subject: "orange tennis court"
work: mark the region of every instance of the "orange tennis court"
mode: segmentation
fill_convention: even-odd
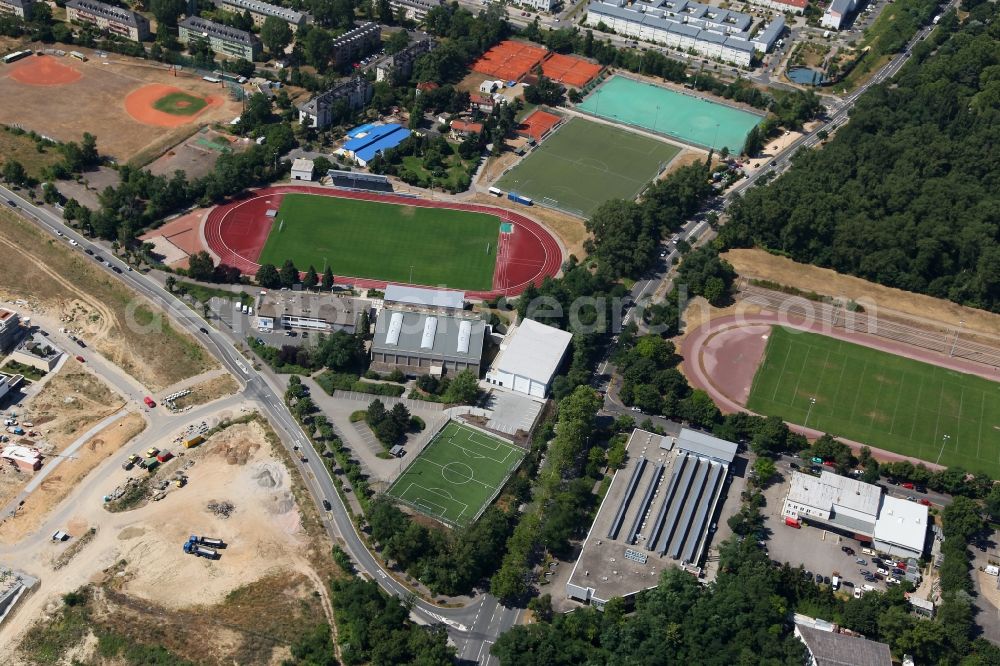
[[[535,110],[525,118],[517,128],[519,134],[529,136],[539,143],[562,119],[561,116],[540,110]]]
[[[473,71],[492,76],[508,81],[515,81],[519,80],[533,69],[547,54],[546,49],[521,42],[506,40],[489,49],[472,67]]]
[[[601,66],[580,58],[554,53],[542,63],[543,74],[548,78],[566,85],[579,88],[584,86],[595,78],[602,70]]]

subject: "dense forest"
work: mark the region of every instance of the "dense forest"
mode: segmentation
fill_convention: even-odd
[[[769,185],[753,189],[731,208],[732,220],[724,228],[719,239],[727,247],[759,246],[803,262],[812,263],[906,290],[919,292],[994,311],[1000,311],[1000,172],[1000,32],[1000,5],[984,2],[974,7],[960,27],[953,12],[944,17],[932,37],[914,47],[913,59],[892,83],[876,86],[860,98],[849,121],[822,150],[803,151],[786,174]]]

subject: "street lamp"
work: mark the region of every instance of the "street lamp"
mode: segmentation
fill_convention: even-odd
[[[809,416],[810,416],[812,407],[816,404],[816,397],[811,397],[809,400],[810,404],[807,413],[803,427],[807,427]]]
[[[941,449],[935,463],[936,465],[940,459],[948,440],[950,439],[950,435],[944,434],[943,436]]]
[[[957,345],[957,341],[962,328],[964,325],[964,319],[960,321],[960,325],[958,330],[956,330],[953,340],[953,343],[950,350],[949,355],[951,357],[953,356]]]

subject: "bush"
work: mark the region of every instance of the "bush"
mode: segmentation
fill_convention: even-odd
[[[358,410],[351,413],[349,420],[353,423],[362,421],[366,419],[367,414],[367,410]]]
[[[410,430],[414,432],[419,432],[423,431],[426,427],[426,425],[422,418],[415,416],[410,416]]]

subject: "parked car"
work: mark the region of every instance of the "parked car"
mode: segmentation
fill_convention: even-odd
[[[815,575],[815,581],[818,585],[819,584],[823,582],[823,577],[821,574],[817,573]]]
[[[925,506],[931,506],[931,502],[928,499],[924,498],[919,499],[919,503]]]
[[[856,558],[856,563],[863,566],[867,565],[867,561],[863,558],[858,558],[857,560]]]
[[[824,576],[823,579],[823,583],[827,585],[829,585],[831,584],[831,580],[829,576]]]
[[[889,575],[889,571],[888,570],[881,567],[876,568],[876,573],[881,574],[879,575],[885,576]]]
[[[842,551],[847,555],[850,556],[854,556],[856,553],[854,549],[850,547],[842,547]]]
[[[859,572],[863,577],[867,578],[872,576],[872,575],[871,571],[864,569],[860,569]]]
[[[148,458],[152,458],[156,456],[159,452],[159,449],[155,447],[150,447],[146,452],[146,457]]]
[[[325,498],[322,502],[324,509],[328,511],[331,510],[332,506],[330,502],[326,499]]]
[[[85,361],[84,357],[78,355],[75,357],[78,362],[84,363]]]

